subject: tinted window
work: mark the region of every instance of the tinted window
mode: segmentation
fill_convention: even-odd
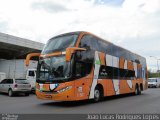
[[[141,75],[142,72],[142,69],[140,67],[137,71],[137,78],[141,78],[142,77],[142,73]]]
[[[94,50],[97,50],[99,47],[97,43],[97,39],[94,37],[90,35],[86,35],[82,37],[84,38],[81,39],[80,47]]]
[[[95,51],[93,50],[88,50],[86,51],[80,51],[76,52],[76,55],[75,53],[76,58],[74,58],[78,61],[81,61],[89,63],[93,63],[94,58],[95,54]]]
[[[84,35],[86,36],[82,36],[84,37],[82,38],[80,43],[80,47],[84,48],[91,49],[91,43],[92,45],[91,41],[91,37],[87,35]]]
[[[68,79],[71,75],[70,70],[71,72],[70,66],[70,62],[66,62],[65,57],[64,55],[60,56],[52,57],[48,58],[44,58],[40,60],[39,61],[38,67],[37,70],[37,80],[40,81],[60,81],[66,79]]]
[[[145,76],[145,70],[146,69],[142,68],[142,78],[145,79],[146,79]]]
[[[97,51],[101,52],[114,56],[121,58],[123,58],[127,60],[132,60],[130,61],[135,62],[142,65],[142,67],[146,68],[146,63],[145,58],[141,57],[140,56],[133,53],[125,49],[108,42],[101,39],[97,37],[90,35],[86,35],[84,36],[83,36],[81,40],[80,47],[82,47],[87,48],[87,52],[86,50],[85,53],[79,55],[79,58],[82,60],[86,60],[89,58],[87,57],[92,55],[93,59],[94,58],[94,54],[89,53],[88,51]],[[126,73],[126,71],[118,69],[118,71],[115,67],[115,69],[111,69],[114,71],[112,76],[116,77],[114,76],[123,77],[119,74],[121,73],[123,76],[123,72]],[[127,75],[125,75],[125,78],[130,77],[134,77],[134,71],[127,71]],[[141,78],[142,76],[142,69],[139,69],[138,72],[138,78]],[[88,50],[89,49],[91,50]],[[87,54],[88,53],[90,54]],[[120,75],[117,75],[118,74]]]
[[[146,65],[146,61],[145,58],[144,58],[129,51],[125,49],[120,47],[108,42],[94,36],[90,35],[85,35],[81,40],[80,47],[91,48],[93,50],[94,50],[108,54],[118,57],[122,57],[127,60],[130,60],[137,63],[141,64],[143,68],[144,67],[145,69]]]
[[[109,53],[107,54],[111,53],[111,50],[112,44],[106,41],[103,41],[97,38],[98,43],[97,43],[99,47],[98,46],[98,51],[105,53]]]
[[[87,75],[91,72],[92,64],[91,63],[87,63],[78,61],[75,63],[75,77],[83,77]]]
[[[7,84],[12,84],[13,83],[13,79],[7,79]]]
[[[85,69],[85,64],[82,62],[76,62],[76,68],[75,72],[76,70],[75,76],[77,77],[81,77],[85,76],[85,71],[84,67]]]
[[[5,79],[0,82],[3,84],[7,83],[7,79]]]
[[[33,76],[34,77],[35,76],[35,72],[33,71],[29,71],[29,75],[27,76]]]
[[[44,54],[51,53],[55,51],[59,51],[66,50],[67,47],[73,47],[77,39],[78,35],[70,34],[72,35],[65,35],[57,37],[50,39],[46,45],[45,46],[42,52]]]
[[[124,79],[129,80],[134,78],[135,74],[136,73],[132,70],[118,68],[107,66],[102,65],[100,68],[99,77],[99,79]]]

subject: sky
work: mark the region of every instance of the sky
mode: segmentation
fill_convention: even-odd
[[[157,59],[160,59],[160,0],[0,0],[0,32],[40,42],[45,43],[52,37],[63,33],[75,31],[87,31],[92,33],[98,36],[115,44],[125,48],[133,52],[145,57],[147,59],[148,69],[151,69],[153,71],[157,70]],[[158,60],[159,64],[160,67],[160,60]],[[155,57],[149,57],[153,55]]]

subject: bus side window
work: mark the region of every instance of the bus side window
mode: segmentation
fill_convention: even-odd
[[[145,76],[146,78],[145,73],[146,75],[145,71],[145,70],[146,69],[142,68],[142,78],[145,79],[146,79]]]
[[[140,68],[138,68],[137,72],[137,76],[138,80],[140,78],[142,78],[142,69]]]
[[[85,76],[85,64],[82,62],[76,62],[76,69],[75,76],[77,77],[81,77]]]
[[[85,48],[88,50],[90,49],[95,50],[99,50],[98,41],[97,43],[98,40],[94,37],[90,35],[86,35],[82,37],[84,38],[81,39],[80,47]]]
[[[86,35],[84,36],[82,37],[84,38],[82,38],[80,43],[80,47],[88,49],[90,49],[91,41],[90,36]]]
[[[91,72],[92,64],[90,63],[80,62],[76,62],[75,76],[78,77],[83,77],[87,75]]]

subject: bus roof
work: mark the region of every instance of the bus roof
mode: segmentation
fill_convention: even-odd
[[[55,38],[66,35],[77,34],[77,35],[84,34],[88,35],[86,34],[91,35],[99,39],[99,40],[103,40],[102,41],[112,45],[116,47],[118,47],[123,50],[130,53],[135,55],[137,58],[142,59],[143,59],[144,62],[146,62],[146,59],[138,54],[130,51],[131,50],[127,50],[127,49],[117,45],[113,44],[114,43],[107,41],[109,40],[102,39],[104,38],[98,37],[98,36],[86,31],[73,31],[75,32],[70,32],[62,34],[56,36],[51,38],[51,39]]]
[[[102,40],[103,41],[111,44],[122,49],[131,53],[137,56],[145,59],[144,57],[136,53],[132,52],[129,50],[121,46],[116,45],[113,43],[100,37],[93,34],[89,32],[81,31],[84,33],[92,35]]]

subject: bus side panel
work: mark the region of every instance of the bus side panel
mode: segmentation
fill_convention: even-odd
[[[106,65],[106,62],[105,53],[99,53],[100,64],[102,65]]]
[[[120,87],[120,94],[125,94],[126,93],[125,88],[126,84],[127,86],[126,80],[120,80],[119,86],[120,84],[119,89]],[[119,61],[119,68],[122,69],[127,69],[127,60],[123,59],[125,58],[120,58]]]
[[[134,92],[134,90],[133,79],[132,81],[130,77],[129,79],[123,79],[125,80],[121,79],[120,82],[120,94],[122,94]],[[119,67],[122,69],[134,70],[133,63],[130,61],[123,59],[125,58],[120,58],[120,62]]]
[[[128,87],[126,80],[120,80],[120,87],[119,85],[120,89],[120,94],[125,94],[127,92],[125,88],[126,88],[127,85]]]
[[[106,85],[107,87],[106,92],[106,96],[111,96],[116,95],[115,92],[114,85],[113,84],[113,80],[109,79],[106,79]]]
[[[91,71],[91,73],[89,75],[78,80],[73,81],[75,82],[75,94],[74,97],[75,95],[75,100],[80,100],[89,99],[89,97],[90,93],[93,80],[94,71],[94,67]]]
[[[85,77],[78,80],[75,80],[75,93],[74,97],[75,95],[75,100],[81,100],[88,99],[90,89],[88,85],[88,81],[90,81],[90,78]]]
[[[133,80],[120,80],[120,94],[123,94],[130,93],[134,92],[134,87]]]
[[[124,84],[125,88],[124,86],[124,91],[127,91],[124,93],[130,93],[134,92],[134,84],[133,83],[134,79],[130,78],[126,80],[124,80]],[[132,63],[129,59],[129,61],[127,61],[127,69],[130,70],[134,70],[133,61]],[[122,81],[123,81],[123,80],[122,79]]]

